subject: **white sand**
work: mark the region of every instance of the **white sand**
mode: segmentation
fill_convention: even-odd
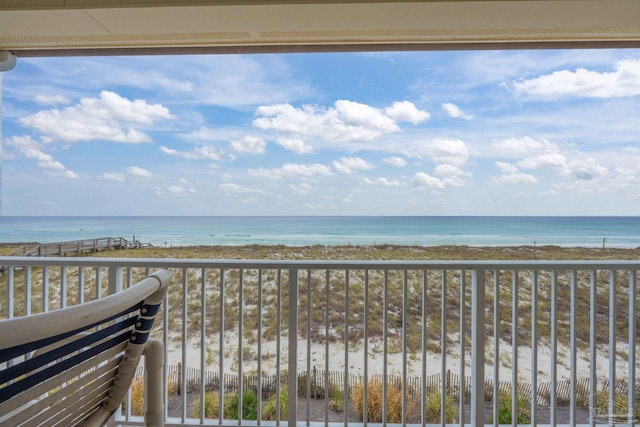
[[[227,331],[225,335],[223,361],[225,373],[238,373],[238,333]],[[369,341],[368,368],[369,374],[380,374],[384,370],[383,342],[379,339]],[[546,381],[550,380],[551,364],[551,350],[549,346],[539,344],[537,354],[537,381]],[[204,353],[206,368],[217,372],[220,366],[219,345],[219,335],[216,334],[206,341]],[[348,361],[348,373],[363,374],[365,362],[365,351],[362,343],[349,346]],[[531,348],[522,346],[518,350],[518,381],[531,382],[532,362]],[[267,374],[276,374],[276,341],[262,342],[262,371]],[[512,348],[510,344],[501,341],[499,375],[501,380],[510,381],[512,368]],[[345,348],[343,343],[331,343],[329,347],[329,370],[343,372],[345,368]],[[568,379],[570,375],[570,352],[568,346],[558,345],[557,380]],[[187,367],[199,368],[201,359],[200,338],[187,341],[186,358]],[[616,378],[628,378],[628,362],[626,357],[620,356],[628,354],[628,344],[620,342],[617,346]],[[311,369],[325,370],[325,344],[311,343],[310,350]],[[599,381],[609,377],[608,349],[600,347],[596,360],[596,371]],[[244,361],[242,367],[244,373],[257,372],[257,343],[249,345],[245,341],[243,345],[245,353],[249,352],[254,356]],[[446,369],[457,375],[460,371],[459,344],[453,344],[446,357]],[[406,355],[408,376],[420,376],[422,372],[422,353]],[[389,374],[402,374],[403,353],[387,353],[387,368]],[[590,364],[588,352],[579,350],[577,360],[577,374],[579,378],[589,377]],[[488,360],[485,367],[485,378],[493,378],[493,339],[488,337],[485,347],[485,356]],[[441,373],[441,354],[427,353],[427,375]],[[307,368],[307,341],[299,338],[297,356],[298,372]],[[169,365],[182,363],[182,354],[179,341],[169,345]],[[281,338],[281,370],[287,369],[288,351],[288,337]],[[470,375],[470,355],[467,349],[464,359],[466,375]],[[640,353],[637,358],[636,371],[640,369]]]

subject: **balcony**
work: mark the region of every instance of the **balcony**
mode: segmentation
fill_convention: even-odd
[[[164,341],[166,363],[164,388],[166,425],[366,426],[371,425],[496,425],[500,424],[581,425],[638,423],[639,371],[637,280],[640,261],[397,261],[271,261],[0,257],[0,318],[28,315],[81,303],[123,290],[157,268],[170,269],[174,279],[154,335]],[[123,425],[142,425],[137,413],[139,385],[134,387],[116,420]]]

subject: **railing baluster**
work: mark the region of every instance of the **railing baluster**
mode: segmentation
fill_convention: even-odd
[[[426,403],[427,391],[426,383],[427,377],[427,337],[428,339],[427,330],[427,294],[428,272],[422,269],[422,315],[421,319],[422,331],[421,343],[422,347],[422,374],[421,401]],[[421,404],[421,421],[422,427],[425,427],[426,423],[426,416],[425,405]]]
[[[472,392],[471,401],[471,426],[477,426],[484,425],[484,408],[485,404],[484,391],[484,367],[485,363],[484,354],[485,348],[484,344],[485,336],[485,271],[481,269],[472,271],[472,277],[471,336],[472,340],[471,357],[472,364],[471,369],[471,388]]]
[[[78,296],[79,304],[83,304],[85,301],[85,297],[84,293],[85,289],[85,271],[84,267],[79,267],[78,274],[78,290],[79,294]]]
[[[288,427],[296,426],[297,417],[297,361],[298,327],[298,269],[289,269],[289,319],[288,326],[289,324],[288,343],[289,347],[288,364],[288,418]]]
[[[32,270],[31,266],[27,266],[25,270],[25,315],[32,315],[32,285],[33,287],[32,278]]]
[[[200,421],[203,425],[205,417],[205,385],[206,353],[207,344],[206,335],[206,321],[207,317],[206,306],[206,269],[202,268],[201,273],[200,306],[201,304],[200,319],[200,395]]]
[[[574,427],[577,422],[576,415],[577,401],[576,397],[577,383],[577,349],[576,336],[577,330],[576,326],[577,318],[577,270],[571,271],[570,308],[570,370],[570,425]]]
[[[244,357],[243,338],[244,331],[243,329],[244,315],[243,317],[244,309],[244,269],[240,268],[239,271],[238,298],[238,387],[237,391],[238,403],[238,419],[237,421],[238,425],[242,425],[243,391],[243,361]]]
[[[183,424],[186,419],[187,400],[186,385],[186,379],[187,363],[188,359],[187,354],[188,350],[187,345],[187,334],[188,312],[187,308],[188,304],[187,297],[188,296],[187,269],[183,267],[182,272],[183,279],[182,284],[182,309],[181,342],[182,357],[181,370],[181,382],[180,387],[182,404],[181,419]]]
[[[597,379],[596,373],[597,357],[596,349],[597,329],[597,323],[596,319],[597,313],[596,303],[597,291],[597,274],[596,270],[591,270],[590,275],[590,311],[589,350],[590,370],[589,393],[589,423],[591,427],[595,427],[596,407]]]
[[[168,374],[168,365],[167,361],[169,360],[168,356],[169,324],[169,295],[166,294],[162,303],[162,333],[164,358],[165,362],[163,365],[163,397],[164,415],[165,421],[168,417],[168,387],[169,383]],[[101,298],[101,289],[102,285],[101,280],[101,269],[98,267],[96,274],[97,274],[96,285],[98,288],[98,298]]]
[[[307,427],[310,423],[311,395],[311,325],[312,321],[311,302],[311,270],[307,270],[307,339],[306,356],[307,360],[306,369],[306,392],[307,396],[306,403],[306,421]]]
[[[42,282],[42,302],[43,312],[49,312],[50,299],[49,282],[50,278],[49,273],[49,267],[45,266],[43,269]]]
[[[387,394],[388,372],[388,308],[389,301],[388,282],[388,269],[384,269],[383,296],[383,372],[382,395],[382,419],[383,427],[387,427]]]
[[[617,318],[616,301],[616,290],[615,271],[611,270],[609,273],[610,277],[609,290],[610,291],[609,296],[609,371],[608,375],[609,379],[609,399],[608,404],[609,416],[612,416],[616,411],[615,403],[616,399],[615,393],[616,371],[616,322]],[[609,423],[613,425],[611,418]]]
[[[65,266],[61,266],[60,269],[61,270],[60,275],[60,304],[61,308],[67,308],[67,269]],[[123,288],[118,289],[116,284],[116,290],[110,294],[116,293]],[[115,270],[119,270],[116,267]]]
[[[224,356],[225,330],[225,269],[220,269],[220,307],[219,311],[220,313],[219,320],[220,324],[219,339],[219,402],[218,414],[219,424],[222,425],[224,418],[224,397],[225,391]],[[279,356],[279,350],[278,352],[278,358]]]
[[[109,296],[119,292],[123,290],[123,267],[119,266],[119,267],[110,266],[109,269]],[[64,290],[66,295],[66,285]],[[66,271],[64,271],[64,275],[66,276]],[[65,283],[66,279],[65,277]]]
[[[347,427],[348,423],[347,413],[348,401],[348,395],[349,379],[348,375],[349,359],[348,355],[349,349],[349,301],[350,279],[350,270],[345,270],[345,309],[344,332],[344,348],[345,346],[344,355],[344,377],[343,400],[344,412],[343,410],[344,418],[344,426]]]
[[[407,367],[407,348],[408,332],[407,328],[408,324],[408,282],[408,274],[407,270],[403,270],[402,295],[402,329],[403,333],[402,340],[402,378],[401,382],[402,398],[402,413],[401,422],[404,427],[407,423],[406,414],[407,416],[407,378],[408,374]]]
[[[7,318],[11,319],[14,317],[15,305],[15,266],[8,266],[7,268],[8,272],[7,277]]]
[[[281,402],[281,344],[282,322],[282,269],[277,269],[277,298],[276,296],[277,304],[276,314],[277,322],[276,347],[276,374],[277,378],[276,383],[276,426],[280,426],[281,417],[282,415],[280,410]]]
[[[441,389],[440,412],[441,418],[440,423],[441,427],[444,427],[446,423],[445,416],[446,412],[447,382],[447,374],[446,370],[447,364],[447,354],[446,350],[447,346],[447,286],[447,270],[442,270],[441,275],[441,297],[442,301],[441,308]]]
[[[512,426],[517,426],[517,416],[514,415],[518,413],[518,402],[517,398],[518,384],[518,307],[518,272],[514,270],[512,273],[513,277],[512,288],[512,392],[511,413],[513,414],[512,419]]]
[[[629,380],[628,389],[628,410],[630,427],[634,427],[636,421],[635,417],[636,411],[636,401],[635,397],[636,377],[636,321],[637,312],[636,309],[636,270],[629,270],[629,331],[628,338],[629,342],[628,359],[628,376]]]
[[[464,418],[465,412],[464,410],[465,398],[465,339],[466,323],[465,319],[466,307],[466,283],[465,281],[466,277],[465,270],[460,270],[460,330],[459,328],[460,342],[459,356],[460,362],[460,369],[459,373],[460,377],[460,382],[458,392],[459,396],[458,409],[459,410],[458,414],[460,426],[464,426]]]
[[[557,420],[556,406],[557,406],[557,335],[558,322],[557,309],[557,271],[551,271],[551,299],[550,303],[551,307],[551,335],[550,380],[551,384],[550,393],[550,422],[551,426],[555,427]]]
[[[262,370],[262,357],[263,325],[263,269],[258,269],[258,299],[257,303],[258,313],[258,331],[257,354],[257,397],[258,401],[257,412],[257,424],[261,426],[262,414]]]
[[[329,419],[329,412],[328,408],[329,400],[329,350],[330,316],[329,312],[330,304],[330,270],[327,268],[325,275],[325,344],[325,394],[324,417],[325,427],[328,427]]]
[[[364,344],[363,361],[363,412],[362,416],[363,420],[363,426],[367,427],[368,423],[368,360],[369,338],[368,316],[369,306],[369,269],[365,269],[364,296],[364,314],[363,312],[364,329],[363,346]]]
[[[538,337],[537,326],[538,322],[537,317],[538,306],[537,302],[538,294],[538,277],[537,272],[534,268],[532,275],[531,302],[531,391],[530,409],[531,415],[531,423],[535,426],[537,422],[537,393],[538,353],[537,349]],[[514,418],[517,418],[517,412],[514,412]]]
[[[498,420],[499,384],[500,379],[499,375],[500,357],[500,349],[499,345],[500,337],[501,311],[500,313],[499,275],[499,271],[494,269],[494,310],[493,314],[494,320],[493,329],[494,327],[494,354],[493,387],[492,396],[493,394],[492,411],[493,423],[495,427],[498,427],[499,419]],[[473,385],[471,390],[475,390]],[[473,344],[473,336],[472,338],[472,346]]]

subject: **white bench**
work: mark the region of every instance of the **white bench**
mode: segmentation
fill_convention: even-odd
[[[162,341],[148,338],[158,310],[167,292],[171,274],[165,270],[159,270],[138,283],[119,293],[83,304],[39,314],[0,321],[0,426],[101,426],[111,419],[115,410],[119,408],[132,382],[141,356],[145,355],[145,423],[150,426],[164,425],[163,381],[164,351]]]

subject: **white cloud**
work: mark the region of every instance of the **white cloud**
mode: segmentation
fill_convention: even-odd
[[[183,187],[174,185],[170,185],[172,186],[167,187],[167,192],[173,195],[182,196],[186,196],[190,194],[196,193],[196,190],[192,188],[188,187]]]
[[[332,164],[336,170],[340,173],[345,174],[352,174],[359,170],[370,170],[374,168],[373,164],[361,158],[357,157],[344,157],[340,159],[332,162]]]
[[[490,146],[491,152],[494,155],[498,157],[507,157],[511,158],[529,156],[538,154],[551,153],[559,151],[559,147],[545,139],[537,139],[527,136],[517,138],[511,138],[492,142]]]
[[[287,177],[299,176],[304,177],[310,177],[316,175],[332,175],[331,169],[324,165],[318,163],[314,164],[299,164],[287,163],[281,167],[270,169],[261,168],[248,170],[250,175],[272,179],[281,179]]]
[[[517,93],[546,97],[571,96],[585,98],[607,98],[640,96],[640,60],[625,59],[617,62],[615,66],[615,71],[609,72],[600,72],[579,68],[574,71],[564,70],[558,71],[529,80],[521,80],[512,84]]]
[[[44,110],[19,120],[24,125],[35,129],[51,138],[66,142],[72,142],[98,140],[105,140],[124,143],[135,143],[150,142],[151,138],[146,134],[130,126],[137,125],[150,125],[159,120],[173,118],[168,109],[160,104],[149,104],[143,100],[136,100],[132,101],[113,92],[102,91],[99,98],[82,98],[79,103],[61,110],[57,109]]]
[[[417,187],[427,187],[433,190],[438,190],[443,189],[449,187],[459,187],[464,186],[464,182],[461,178],[457,176],[453,176],[442,178],[435,177],[428,174],[421,172],[415,174],[413,181]]]
[[[530,174],[521,173],[517,172],[506,172],[502,175],[491,179],[497,184],[512,184],[516,185],[523,184],[533,184],[538,182],[537,178]]]
[[[516,183],[532,183],[538,181],[531,175],[519,173],[520,168],[536,170],[539,169],[547,169],[555,171],[561,176],[583,181],[588,181],[608,174],[609,172],[607,168],[599,164],[595,159],[591,158],[568,161],[565,156],[559,153],[548,153],[522,159],[514,164],[502,162],[496,162],[496,166],[502,170],[503,176],[498,178],[494,178],[494,182],[501,183],[513,182]]]
[[[515,165],[510,163],[498,161],[494,162],[498,168],[504,173],[506,174],[510,174],[517,173],[519,168]]]
[[[7,145],[13,147],[24,157],[37,160],[38,167],[49,170],[51,169],[56,171],[53,175],[74,179],[78,179],[79,177],[76,173],[68,169],[61,163],[53,158],[53,156],[44,152],[40,144],[29,136],[16,136],[5,139]]]
[[[319,138],[331,141],[342,142],[372,141],[382,135],[400,131],[396,121],[405,121],[418,122],[424,120],[428,113],[418,111],[413,104],[406,102],[395,103],[384,111],[368,105],[347,100],[337,100],[332,108],[325,108],[312,105],[304,105],[300,108],[296,108],[289,104],[282,104],[259,107],[256,111],[257,118],[252,122],[255,127],[292,134],[295,138]]]
[[[214,147],[210,146],[202,146],[196,147],[193,151],[189,152],[184,152],[169,148],[165,146],[161,146],[160,151],[166,154],[187,159],[201,159],[216,160],[220,160],[220,155],[216,151]]]
[[[292,151],[298,154],[308,154],[313,152],[313,147],[305,143],[302,139],[294,138],[279,138],[275,141],[284,148],[290,151]]]
[[[262,154],[265,152],[266,142],[262,138],[251,136],[247,136],[242,139],[233,141],[231,143],[233,150],[239,153],[258,154]]]
[[[397,187],[402,186],[402,183],[396,180],[387,180],[389,179],[382,177],[380,177],[374,180],[368,178],[364,178],[360,181],[364,184],[369,185],[376,185],[384,187]]]
[[[79,177],[79,175],[72,171],[67,169],[65,169],[59,173],[55,173],[53,174],[49,173],[49,174],[57,176],[61,176],[67,178],[74,179],[78,179]]]
[[[456,105],[452,103],[443,103],[441,106],[450,117],[455,118],[461,118],[469,121],[473,119],[473,115],[467,114],[463,111]]]
[[[562,154],[556,153],[548,153],[526,158],[518,162],[517,161],[517,166],[527,169],[531,169],[548,168],[552,169],[565,170],[567,167],[567,163],[566,158]]]
[[[424,186],[428,187],[432,189],[440,189],[444,188],[444,184],[442,180],[436,177],[434,177],[422,172],[418,172],[420,173],[416,173],[413,180],[415,185],[420,187]]]
[[[430,119],[430,114],[425,111],[418,110],[413,103],[406,101],[402,101],[400,102],[395,102],[389,107],[385,108],[385,113],[391,118],[396,121],[408,122],[416,125]]]
[[[149,178],[153,176],[153,173],[145,169],[139,167],[133,166],[132,167],[128,167],[126,170],[132,175],[142,177]]]
[[[463,141],[456,139],[437,139],[430,141],[417,143],[411,150],[404,150],[404,154],[410,157],[427,157],[432,159],[435,163],[444,164],[448,164],[456,166],[460,166],[466,163],[470,154],[468,147]]]
[[[602,166],[593,158],[589,158],[585,160],[578,160],[569,162],[565,171],[564,174],[572,177],[578,180],[591,180],[597,177],[603,176],[607,174],[608,170],[606,167]]]
[[[434,174],[438,176],[448,177],[471,176],[471,174],[462,170],[457,166],[452,165],[448,164],[437,165],[434,169]]]
[[[217,185],[223,192],[231,194],[247,194],[247,193],[263,195],[267,195],[268,193],[261,190],[256,189],[249,187],[233,183],[225,183]]]
[[[38,104],[43,105],[48,105],[67,104],[71,101],[66,97],[62,95],[49,95],[39,94],[35,96],[35,100]]]
[[[407,165],[407,164],[406,160],[400,157],[391,157],[387,158],[384,158],[383,161],[394,166],[399,167],[403,167]]]
[[[124,175],[120,173],[108,173],[106,172],[101,175],[103,179],[111,181],[121,182],[125,182],[126,180]]]
[[[304,182],[300,184],[296,186],[297,185],[290,185],[289,188],[294,192],[301,195],[305,195],[310,193],[312,189],[312,188],[311,184]]]

